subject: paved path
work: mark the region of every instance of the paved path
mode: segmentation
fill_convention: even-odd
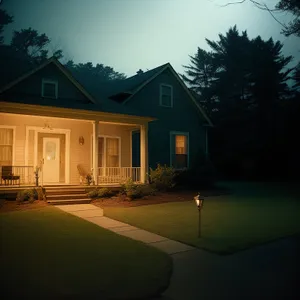
[[[173,259],[173,272],[170,284],[168,288],[161,297],[154,299],[161,300],[210,300],[214,299],[247,300],[286,300],[300,299],[299,292],[300,264],[300,237],[296,237],[284,239],[230,255],[222,256],[214,254],[186,245],[138,228],[103,216],[103,209],[90,204],[82,204],[80,205],[72,205],[56,206],[60,209],[124,236],[140,241],[157,248],[171,255]]]
[[[99,226],[124,236],[126,236],[132,239],[140,241],[157,248],[171,255],[178,253],[194,250],[195,248],[179,242],[171,240],[167,238],[138,228],[103,216],[103,210],[95,205],[89,204],[80,204],[76,205],[60,205],[56,207],[64,211],[88,221],[93,223]]]
[[[172,256],[173,260],[173,273],[169,287],[164,293],[165,299],[182,300],[184,299],[193,300],[199,299],[204,300],[211,299],[250,300],[283,300],[287,299],[292,300],[300,299],[299,291],[300,269],[300,237],[293,237],[279,240],[230,255],[224,256],[214,254],[198,249],[183,253],[179,253]]]

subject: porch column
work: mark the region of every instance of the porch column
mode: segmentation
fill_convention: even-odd
[[[99,126],[99,120],[95,120],[94,122],[93,120],[93,176],[96,186],[98,183],[98,144]]]
[[[146,183],[148,180],[147,176],[146,175],[148,172],[148,124],[145,124],[140,126],[140,159],[141,181],[142,183]]]

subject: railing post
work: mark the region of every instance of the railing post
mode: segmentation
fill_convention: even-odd
[[[141,170],[140,177],[141,183],[145,183],[147,180],[146,175],[148,172],[148,124],[145,124],[140,126],[140,158]]]
[[[95,183],[95,185],[98,185],[98,144],[99,126],[99,120],[95,120],[94,122],[93,120],[93,176]]]

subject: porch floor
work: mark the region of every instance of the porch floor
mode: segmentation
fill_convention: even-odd
[[[113,188],[117,188],[121,186],[120,184],[116,184],[113,183],[109,184],[89,185],[84,185],[64,184],[57,184],[49,185],[51,184],[41,186],[47,189],[48,188],[57,188],[61,189],[78,188],[85,188],[89,189],[106,187]],[[19,187],[19,185],[0,185],[0,192],[12,192],[22,190],[29,188],[33,188],[36,186],[34,185],[22,185],[22,183]]]

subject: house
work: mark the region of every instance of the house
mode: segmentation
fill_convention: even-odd
[[[41,183],[45,185],[55,184],[81,184],[83,173],[87,174],[91,172],[96,185],[117,184],[130,177],[137,182],[146,183],[149,166],[154,168],[157,163],[171,165],[177,168],[186,168],[190,167],[199,150],[207,151],[206,126],[211,126],[211,122],[189,92],[169,63],[147,72],[138,74],[125,80],[102,84],[92,80],[77,80],[55,57],[29,70],[0,86],[0,163],[1,183],[3,184],[3,166],[11,166],[11,172],[19,177],[21,184],[34,184],[34,172],[38,166]]]

